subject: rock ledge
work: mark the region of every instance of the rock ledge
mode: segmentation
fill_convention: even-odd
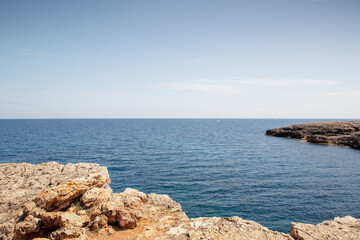
[[[83,163],[63,165],[53,162],[35,165],[25,163],[19,164],[0,164],[0,192],[1,196],[0,219],[0,240],[20,240],[42,238],[53,240],[72,239],[99,239],[103,240],[124,239],[233,239],[241,240],[254,239],[261,240],[265,239],[286,240],[302,239],[306,240],[315,239],[360,239],[360,220],[349,216],[324,222],[315,226],[310,224],[292,223],[291,234],[286,234],[273,231],[255,222],[242,219],[238,217],[224,218],[203,218],[189,219],[182,210],[180,205],[166,195],[146,194],[133,189],[127,189],[121,193],[113,193],[109,186],[110,180],[107,169],[96,164],[87,164]]]

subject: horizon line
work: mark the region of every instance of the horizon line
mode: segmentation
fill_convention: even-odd
[[[184,119],[212,119],[216,120],[237,119],[305,119],[303,120],[310,119],[308,120],[317,119],[322,119],[327,120],[325,119],[338,120],[344,119],[349,120],[360,120],[360,118],[325,118],[323,117],[319,118],[309,117],[311,118],[304,117],[306,118],[300,117],[302,118],[286,117],[242,117],[238,118],[234,117],[235,118],[229,117],[222,118],[208,117],[210,118],[202,117],[154,117],[144,118],[140,117],[138,118],[134,117],[114,118],[90,117],[78,118],[74,117],[76,118],[0,118],[0,120],[123,120],[128,120],[135,119],[133,120],[159,119],[169,120]]]

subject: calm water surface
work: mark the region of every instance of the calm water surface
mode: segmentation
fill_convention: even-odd
[[[78,162],[98,163],[107,166],[112,180],[111,186],[116,193],[128,187],[135,188],[146,193],[167,194],[181,205],[189,217],[210,216],[219,216],[223,217],[236,216],[256,221],[273,230],[289,232],[291,221],[311,223],[316,223],[339,216],[351,215],[360,219],[360,151],[345,147],[314,145],[295,140],[265,136],[266,129],[319,120],[273,119],[224,119],[219,123],[214,119],[91,119],[87,120],[0,120],[0,163],[19,162],[39,163],[50,161],[56,161],[61,163]]]

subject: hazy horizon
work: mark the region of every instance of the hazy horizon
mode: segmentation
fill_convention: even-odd
[[[145,1],[105,1],[81,0],[77,1],[5,0],[0,3],[0,119],[20,119],[159,118],[210,118],[214,119],[237,118],[322,119],[360,119],[360,76],[360,0],[263,0],[245,1],[229,0],[167,1],[163,0]]]
[[[267,117],[261,118],[262,117],[256,118],[250,118],[252,117],[246,118],[211,118],[213,117],[208,118],[204,118],[200,117],[196,118],[180,118],[182,117],[174,118],[166,118],[168,117],[159,118],[153,117],[155,118],[148,117],[150,118],[114,118],[108,117],[110,118],[103,118],[99,117],[97,118],[85,117],[83,118],[0,118],[0,120],[243,120],[263,120],[261,119],[266,120],[266,119],[273,120],[298,120],[296,119],[303,120],[330,120],[339,121],[337,120],[343,121],[341,120],[347,121],[345,120],[354,121],[360,121],[360,118],[274,118],[265,118]]]

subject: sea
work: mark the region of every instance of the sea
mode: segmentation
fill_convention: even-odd
[[[301,222],[314,224],[340,216],[350,215],[360,219],[360,151],[345,147],[309,144],[299,140],[266,136],[265,130],[298,123],[322,121],[328,121],[332,119],[50,119],[8,120],[2,119],[0,123],[0,163],[17,163],[26,162],[36,164],[44,162],[55,161],[63,164],[80,162],[97,163],[107,167],[112,181],[111,186],[114,192],[121,192],[127,188],[134,188],[146,193],[166,194],[179,203],[189,217],[223,217],[238,216],[244,219],[255,221],[273,230],[289,233],[291,222]]]

